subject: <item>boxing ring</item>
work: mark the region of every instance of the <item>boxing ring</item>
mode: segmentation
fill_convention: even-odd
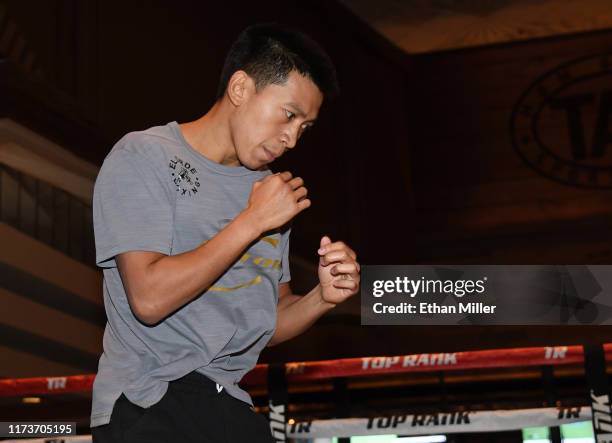
[[[612,362],[612,343],[593,347],[574,346],[534,347],[442,353],[368,357],[289,363],[277,365],[260,364],[244,377],[240,385],[246,388],[267,387],[269,399],[269,418],[272,431],[276,440],[325,438],[391,434],[404,436],[437,434],[515,430],[531,427],[554,427],[575,422],[591,420],[595,429],[612,433],[612,422],[608,397],[593,392],[604,390],[607,394],[609,387],[601,385],[601,377],[597,381],[592,375],[597,372],[607,380],[606,362]],[[556,367],[568,365],[584,365],[589,392],[585,392],[583,405],[564,406],[560,400],[552,407],[498,410],[472,410],[464,408],[456,410],[442,410],[438,412],[381,414],[374,411],[369,416],[300,420],[289,417],[288,386],[294,383],[386,375],[400,375],[431,372],[524,367]],[[0,380],[0,397],[16,397],[70,393],[86,393],[91,391],[95,374],[60,377],[43,377]],[[90,436],[60,437],[65,442],[91,442]],[[50,439],[15,440],[15,441],[44,442]]]

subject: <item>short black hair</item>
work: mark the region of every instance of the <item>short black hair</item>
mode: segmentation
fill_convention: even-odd
[[[220,100],[224,96],[230,78],[237,70],[244,70],[255,82],[256,90],[259,91],[269,84],[284,84],[287,80],[289,73],[294,70],[313,81],[326,98],[331,98],[340,94],[335,69],[331,60],[324,50],[313,40],[308,36],[294,29],[282,25],[270,23],[252,25],[243,30],[232,45],[227,55],[221,74],[216,100]]]

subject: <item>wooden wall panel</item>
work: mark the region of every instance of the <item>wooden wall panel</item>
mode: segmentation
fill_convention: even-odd
[[[0,263],[6,264],[32,276],[53,285],[79,297],[85,302],[102,307],[103,301],[101,296],[102,282],[102,274],[98,271],[87,266],[3,223],[0,226],[0,237],[3,246],[0,250]]]
[[[409,78],[413,93],[408,121],[411,132],[412,173],[414,186],[415,212],[421,260],[465,259],[486,261],[503,258],[517,262],[525,259],[537,262],[551,256],[562,262],[576,262],[593,256],[588,247],[570,246],[581,241],[579,223],[589,223],[592,229],[605,231],[612,215],[612,192],[603,186],[609,183],[602,175],[600,187],[585,187],[587,174],[581,172],[576,183],[564,183],[544,175],[551,169],[552,161],[545,161],[541,172],[526,163],[518,153],[513,142],[514,134],[522,135],[522,131],[511,132],[511,120],[521,96],[535,84],[535,88],[568,85],[556,95],[540,95],[543,110],[540,118],[516,118],[518,128],[534,121],[543,141],[558,155],[577,164],[612,167],[612,156],[609,143],[603,157],[572,160],[566,109],[551,108],[552,99],[577,94],[592,94],[592,103],[582,108],[581,120],[589,152],[603,92],[612,89],[612,70],[601,71],[596,78],[586,78],[604,57],[595,58],[588,70],[575,61],[588,55],[601,54],[612,60],[612,32],[600,32],[586,35],[554,38],[524,43],[426,55],[416,58],[414,72]],[[503,255],[499,250],[504,243],[503,237],[530,238],[531,249],[506,249]],[[567,241],[553,245],[548,236],[555,227],[564,230]],[[566,72],[559,71],[543,83],[537,83],[543,75],[571,62]],[[498,252],[484,255],[477,245],[478,239],[485,248]],[[541,248],[547,244],[555,253],[544,254]],[[473,247],[461,242],[464,237],[470,237]],[[612,244],[608,243],[605,250],[610,251]],[[567,175],[563,171],[560,181]]]
[[[30,333],[75,349],[95,355],[100,355],[102,351],[102,338],[104,328],[99,325],[94,325],[85,320],[78,319],[59,310],[51,308],[27,299],[27,294],[22,295],[13,293],[0,287],[0,298],[4,306],[0,319],[3,325],[24,330]]]

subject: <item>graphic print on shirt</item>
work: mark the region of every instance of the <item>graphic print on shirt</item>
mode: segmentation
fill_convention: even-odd
[[[258,268],[264,268],[281,269],[281,260],[262,256],[255,256],[253,253],[245,252],[238,261],[238,263],[254,266]],[[210,287],[208,291],[228,292],[256,285],[262,282],[262,277],[258,274],[255,278],[240,284],[229,287],[215,285]],[[260,242],[265,242],[275,248],[280,247],[280,234],[276,234],[275,236],[267,236],[260,239]]]
[[[175,184],[176,190],[182,196],[193,196],[198,192],[200,185],[199,178],[197,174],[197,169],[187,162],[175,155],[174,159],[170,159],[169,166],[174,184]]]

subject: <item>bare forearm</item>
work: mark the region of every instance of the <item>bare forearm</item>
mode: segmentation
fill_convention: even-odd
[[[273,336],[267,346],[272,346],[284,341],[288,340],[304,332],[319,318],[334,307],[336,305],[324,301],[321,296],[321,290],[319,284],[307,294],[303,296],[292,294],[285,295],[279,302],[277,309],[277,325]]]
[[[144,301],[153,320],[160,320],[184,305],[200,294],[219,278],[239,257],[243,252],[260,234],[253,226],[245,212],[243,212],[212,238],[195,249],[184,253],[170,256],[165,256],[149,265],[146,271],[146,286],[148,290],[143,292]]]

